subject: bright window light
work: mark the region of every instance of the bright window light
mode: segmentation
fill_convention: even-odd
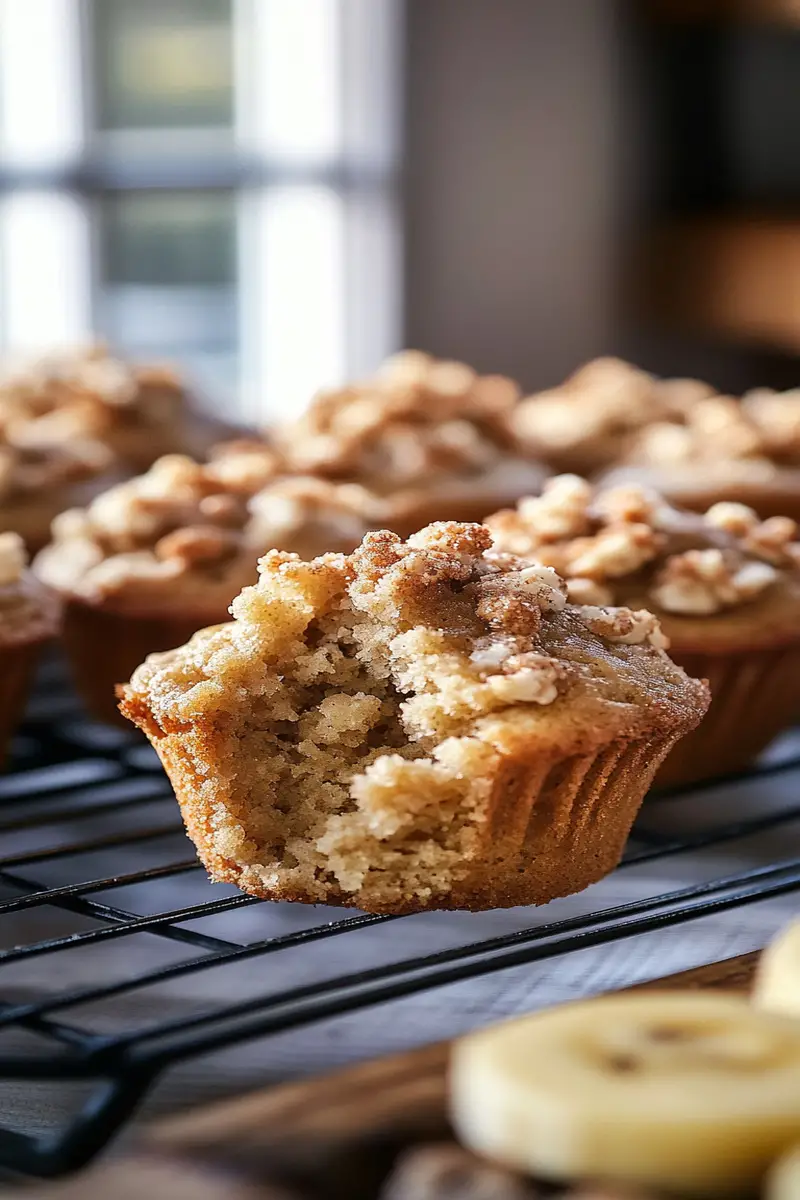
[[[239,109],[242,138],[246,145],[278,160],[296,162],[324,162],[333,159],[341,147],[342,90],[340,44],[341,3],[337,0],[246,0],[242,8],[249,12],[250,20],[242,25],[242,37],[247,37],[247,45],[238,47],[238,63],[249,63],[247,84]]]
[[[91,321],[88,276],[90,233],[86,209],[76,197],[56,192],[19,191],[5,198],[0,205],[0,262],[2,269],[4,343],[11,352],[32,353],[86,342],[91,333]]]
[[[5,166],[48,167],[76,156],[83,148],[83,98],[81,80],[80,30],[80,4],[75,0],[0,0],[0,147]]]
[[[335,191],[321,186],[274,187],[262,195],[253,218],[258,223],[254,280],[261,297],[253,311],[259,314],[247,332],[245,377],[251,397],[247,414],[259,422],[289,416],[302,409],[316,389],[342,381],[347,371],[345,313],[344,201]]]

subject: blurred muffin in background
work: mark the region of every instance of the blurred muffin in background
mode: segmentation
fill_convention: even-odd
[[[575,475],[552,478],[540,497],[522,500],[516,509],[498,512],[486,520],[498,549],[551,566],[566,579],[570,601],[592,607],[601,622],[610,605],[649,610],[656,615],[670,644],[669,655],[692,676],[709,679],[713,701],[705,720],[668,757],[655,782],[672,785],[727,773],[744,767],[781,731],[793,723],[800,708],[800,547],[796,523],[782,516],[763,521],[749,507],[729,502],[716,503],[703,515],[676,510],[656,492],[636,486],[596,488]]]
[[[200,464],[184,456],[164,456],[141,476],[114,487],[94,499],[88,508],[65,511],[53,522],[53,542],[37,557],[34,570],[65,601],[64,637],[78,687],[89,711],[100,719],[118,721],[114,690],[150,652],[169,649],[187,640],[198,628],[228,620],[228,605],[244,586],[255,581],[257,558],[269,549],[296,550],[304,556],[351,550],[379,517],[371,512],[372,499],[363,489],[312,478],[277,478],[277,460],[268,448],[252,443],[239,443],[220,449],[208,464]]]
[[[102,345],[68,355],[48,357],[0,377],[0,529],[18,531],[33,552],[46,544],[52,519],[65,508],[83,504],[113,483],[146,469],[161,455],[178,451],[202,457],[214,443],[237,432],[233,427],[193,410],[185,385],[171,368],[156,366],[133,366],[111,356]]]
[[[607,357],[594,360],[583,366],[558,387],[523,399],[511,413],[511,425],[515,436],[529,454],[541,460],[554,470],[591,475],[629,454],[639,432],[659,420],[682,420],[698,401],[715,394],[711,386],[693,379],[660,379],[619,359]]]
[[[202,458],[213,444],[238,432],[235,427],[198,411],[193,405],[188,386],[176,369],[162,364],[141,365],[128,363],[110,353],[104,345],[98,344],[69,353],[47,356],[0,377],[0,410],[7,427],[34,422],[42,438],[51,443],[82,437],[96,439],[108,447],[114,457],[133,470],[144,470],[163,454],[179,452]]]
[[[27,559],[23,541],[16,533],[0,533],[0,765],[5,758],[11,736],[22,714],[29,684],[41,647],[56,634],[59,622],[60,608],[57,598],[35,578],[27,568]]]
[[[521,392],[517,384],[503,376],[481,376],[466,364],[437,360],[421,352],[407,351],[389,359],[371,379],[338,390],[320,393],[300,418],[276,428],[275,440],[289,470],[357,484],[383,499],[385,526],[405,536],[433,520],[478,521],[485,512],[539,489],[546,473],[524,456],[512,427],[512,416]]]
[[[800,390],[781,394],[762,389],[745,394],[741,401],[723,395],[700,398],[677,419],[657,421],[639,431],[623,459],[602,480],[609,485],[627,481],[653,486],[674,504],[702,512],[715,502],[727,500],[752,506],[762,517],[785,516],[800,520]]]
[[[121,477],[120,466],[107,446],[93,437],[84,435],[61,436],[54,423],[43,424],[38,421],[8,420],[0,402],[0,531],[11,531],[21,535],[30,553],[35,553],[47,543],[52,520],[67,507],[88,502],[98,490],[109,486]]]

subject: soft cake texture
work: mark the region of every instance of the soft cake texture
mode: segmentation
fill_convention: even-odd
[[[707,690],[670,662],[656,620],[647,612],[599,611],[570,605],[555,571],[491,552],[491,535],[484,526],[447,523],[430,526],[405,541],[388,532],[368,534],[356,552],[303,562],[295,555],[273,551],[261,560],[259,582],[236,598],[233,623],[203,631],[177,651],[150,657],[121,692],[121,710],[147,732],[171,775],[190,832],[212,874],[261,896],[352,904],[376,911],[411,911],[428,907],[473,907],[538,902],[575,890],[614,867],[651,774],[673,742],[699,720],[707,703]]]

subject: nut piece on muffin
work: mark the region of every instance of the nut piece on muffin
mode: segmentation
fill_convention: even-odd
[[[751,508],[732,502],[718,502],[702,515],[673,509],[658,493],[636,485],[596,488],[577,476],[560,476],[549,481],[542,496],[522,500],[515,510],[501,511],[486,519],[499,549],[553,566],[566,580],[571,601],[597,606],[597,611],[620,604],[653,610],[670,640],[670,655],[692,675],[709,679],[713,698],[707,720],[672,752],[657,780],[659,784],[685,782],[737,770],[751,761],[778,733],[792,723],[800,706],[800,546],[794,521],[782,516],[762,521]]]
[[[0,533],[0,764],[4,761],[11,736],[22,714],[30,680],[41,647],[56,634],[59,624],[60,609],[56,598],[27,571],[27,557],[22,539],[15,532]]]
[[[233,601],[234,622],[198,633],[184,648],[151,657],[120,692],[122,711],[150,737],[172,781],[191,837],[212,877],[266,898],[353,905],[369,911],[399,913],[439,908],[479,909],[538,903],[582,889],[615,867],[651,776],[674,743],[699,721],[709,701],[705,683],[691,679],[667,657],[657,620],[649,613],[569,605],[562,582],[553,570],[492,551],[490,531],[481,525],[437,522],[404,541],[388,531],[370,533],[351,556],[327,554],[310,562],[275,550],[260,560],[260,580]]]
[[[65,599],[64,636],[78,686],[90,711],[99,718],[119,722],[113,687],[126,679],[147,654],[181,644],[203,626],[228,620],[228,606],[240,590],[256,578],[257,556],[274,547],[296,550],[313,556],[329,549],[352,551],[371,524],[370,499],[360,488],[304,477],[273,479],[277,462],[267,447],[236,443],[204,465],[183,456],[164,456],[146,474],[109,489],[84,509],[67,510],[53,522],[53,542],[35,559],[36,574]]]
[[[406,351],[388,360],[373,378],[343,389],[319,394],[302,417],[275,430],[275,441],[287,459],[287,469],[360,484],[386,500],[385,525],[406,535],[432,520],[476,520],[493,507],[514,502],[521,495],[538,491],[545,476],[541,467],[525,459],[511,428],[511,415],[520,396],[518,385],[504,376],[481,376],[466,364],[437,360],[421,352]]]
[[[526,397],[514,410],[511,421],[514,433],[525,448],[555,470],[591,474],[608,466],[629,453],[639,430],[661,420],[679,420],[700,400],[715,393],[711,386],[692,379],[662,380],[619,359],[600,358],[583,366],[558,387]]]
[[[728,396],[706,396],[681,413],[666,414],[639,432],[628,447],[623,461],[604,478],[604,483],[639,482],[656,488],[674,504],[702,512],[716,501],[727,500],[749,504],[763,517],[787,515],[800,520],[800,389],[782,394],[760,389],[746,394],[740,401]]]

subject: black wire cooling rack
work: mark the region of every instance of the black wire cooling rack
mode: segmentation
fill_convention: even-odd
[[[643,893],[627,903],[558,915],[560,902],[543,910],[517,910],[513,929],[474,940],[474,930],[496,931],[497,925],[468,925],[468,939],[453,945],[440,938],[443,914],[397,918],[347,914],[298,906],[262,904],[229,888],[210,886],[182,834],[178,809],[152,751],[135,735],[99,727],[82,718],[57,662],[45,665],[8,771],[0,779],[0,1118],[15,1107],[1,1100],[28,1088],[79,1085],[80,1105],[56,1131],[19,1128],[14,1121],[0,1128],[0,1169],[51,1176],[84,1164],[108,1142],[167,1068],[198,1055],[353,1012],[429,989],[689,921],[800,888],[800,861],[721,853],[724,846],[749,845],[769,831],[785,846],[790,822],[800,820],[796,783],[800,778],[797,742],[727,787],[772,783],[773,799],[735,805],[719,782],[682,803],[680,793],[646,805],[620,870],[663,879],[653,862],[714,850],[737,868],[662,894]],[[393,921],[394,959],[381,963],[374,941],[342,971],[355,935]],[[248,970],[214,992],[204,991],[200,981],[247,962]],[[156,1020],[139,1021],[139,998],[153,991],[164,996]],[[108,943],[126,940],[126,954],[108,955]]]

